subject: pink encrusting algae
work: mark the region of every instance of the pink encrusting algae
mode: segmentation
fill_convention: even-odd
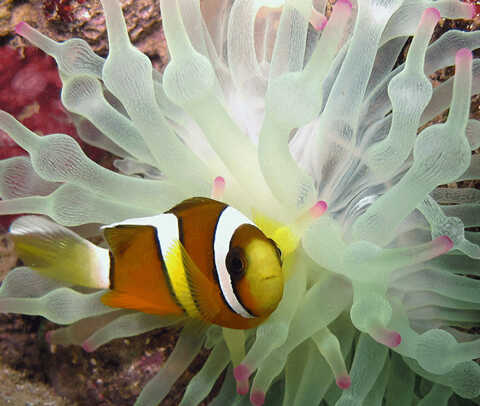
[[[104,150],[99,149],[94,146],[84,142],[78,134],[77,129],[70,115],[62,104],[60,98],[62,84],[55,60],[36,47],[27,47],[15,49],[4,45],[0,50],[0,99],[0,109],[8,112],[33,131],[40,135],[55,133],[64,133],[72,136],[82,147],[88,156],[96,162],[100,162],[107,154]],[[16,143],[4,131],[0,130],[0,158],[3,159],[27,155],[27,152]],[[0,225],[7,229],[13,220],[18,216],[2,216]],[[20,22],[14,29],[19,34],[26,23]]]
[[[2,90],[0,94],[0,108],[15,116],[30,128],[43,134],[51,133],[55,131],[62,132],[72,135],[76,134],[75,127],[60,102],[60,95],[61,83],[54,59],[44,53],[37,48],[27,46],[23,51],[6,46],[0,48],[0,86]],[[25,153],[3,132],[1,139],[4,147],[0,153],[1,159]]]
[[[71,137],[56,133],[39,137],[9,114],[0,111],[0,127],[30,156],[0,161],[0,214],[31,213],[46,216],[64,226],[114,223],[159,214],[190,197],[212,197],[240,210],[280,248],[285,283],[283,296],[274,312],[256,328],[238,331],[189,319],[176,320],[134,311],[119,311],[101,303],[105,290],[86,290],[48,278],[25,266],[12,270],[0,288],[0,311],[40,315],[65,326],[46,335],[50,344],[79,345],[89,352],[116,338],[136,335],[164,326],[180,324],[183,328],[174,351],[137,399],[136,406],[157,406],[203,347],[211,350],[203,367],[188,384],[180,406],[195,406],[208,396],[218,378],[226,371],[221,388],[211,405],[323,406],[418,405],[480,404],[479,338],[459,330],[480,324],[480,282],[466,275],[480,275],[480,238],[470,228],[480,226],[480,192],[475,189],[445,189],[441,185],[480,178],[480,160],[470,152],[480,147],[480,123],[470,117],[471,96],[480,92],[480,62],[471,52],[480,48],[480,32],[449,31],[431,43],[439,18],[470,19],[476,5],[456,0],[338,0],[327,13],[327,0],[221,0],[213,3],[190,0],[161,0],[162,21],[171,59],[163,74],[153,69],[149,59],[131,45],[119,0],[101,0],[105,11],[110,51],[106,59],[96,56],[85,41],[77,39],[56,43],[25,23],[17,25],[17,33],[52,56],[62,74],[62,103],[81,120],[75,122],[82,138],[120,157],[115,162],[116,173],[91,161]],[[448,66],[455,66],[455,76],[434,88],[430,75]],[[432,122],[448,109],[445,123]],[[405,62],[397,64],[410,40]],[[24,223],[17,219],[12,234]]]
[[[59,132],[74,136],[83,146],[87,145],[78,138],[76,129],[72,120],[60,101],[61,82],[54,59],[36,47],[28,47],[16,49],[4,45],[0,50],[0,109],[9,113],[38,134],[48,134],[54,132]],[[11,139],[4,131],[0,130],[0,159],[26,155],[28,153]],[[88,145],[86,151],[92,159],[99,160],[104,153]],[[6,230],[16,216],[4,216],[0,223]]]

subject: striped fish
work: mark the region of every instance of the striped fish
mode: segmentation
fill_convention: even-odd
[[[283,294],[283,282],[281,254],[275,243],[265,235],[250,219],[234,208],[218,201],[205,198],[192,198],[181,203],[164,213],[150,217],[131,219],[102,227],[104,236],[109,246],[109,250],[98,247],[69,230],[44,218],[36,216],[24,216],[13,223],[10,232],[15,243],[18,254],[25,264],[47,276],[78,285],[108,290],[101,301],[110,307],[131,309],[153,314],[197,318],[209,323],[231,328],[244,329],[256,326],[276,308]]]

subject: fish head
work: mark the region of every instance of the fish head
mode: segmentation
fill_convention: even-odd
[[[231,276],[233,287],[245,307],[254,315],[258,317],[265,317],[275,310],[283,295],[284,278],[283,276],[281,254],[274,241],[266,237],[264,233],[257,227],[249,224],[245,224],[239,228],[232,239],[229,252],[226,259],[227,268]]]

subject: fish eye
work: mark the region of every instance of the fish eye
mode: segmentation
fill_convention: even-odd
[[[237,278],[241,277],[245,273],[246,267],[246,261],[243,250],[239,247],[233,247],[228,253],[225,260],[227,269],[229,273],[232,277]]]

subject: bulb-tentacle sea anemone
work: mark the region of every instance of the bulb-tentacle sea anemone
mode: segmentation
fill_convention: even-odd
[[[196,196],[215,197],[242,211],[283,249],[283,271],[287,279],[282,300],[269,319],[253,330],[233,330],[186,320],[177,345],[161,370],[145,387],[135,405],[157,405],[203,347],[212,349],[206,363],[188,386],[180,406],[195,405],[205,398],[224,369],[228,372],[213,405],[340,405],[444,405],[465,399],[480,405],[480,366],[472,360],[480,357],[480,339],[459,329],[480,323],[480,282],[465,275],[479,275],[480,238],[467,228],[479,226],[479,192],[474,189],[444,189],[440,185],[479,178],[479,160],[470,152],[480,146],[480,125],[469,117],[471,95],[480,92],[480,65],[471,52],[480,47],[480,32],[449,31],[430,45],[431,36],[440,18],[471,19],[472,5],[456,0],[337,0],[327,19],[326,0],[220,0],[161,0],[160,6],[171,59],[163,74],[153,69],[150,60],[131,44],[118,0],[101,0],[105,11],[110,49],[106,60],[94,54],[84,40],[74,39],[59,44],[22,22],[16,32],[55,58],[63,81],[62,102],[68,110],[94,125],[80,126],[79,134],[119,156],[116,173],[91,162],[72,138],[61,133],[39,137],[6,113],[0,111],[0,128],[30,154],[0,161],[0,214],[29,213],[46,216],[65,226],[114,222],[161,213],[185,199]],[[171,318],[111,308],[100,302],[104,291],[89,291],[49,279],[24,266],[13,270],[0,287],[0,311],[43,316],[65,326],[48,334],[49,343],[81,345],[90,352],[114,338],[131,336],[174,323]],[[455,65],[455,76],[435,88],[428,76],[442,68]],[[412,35],[405,63],[394,65]],[[446,122],[426,125],[449,107]]]

